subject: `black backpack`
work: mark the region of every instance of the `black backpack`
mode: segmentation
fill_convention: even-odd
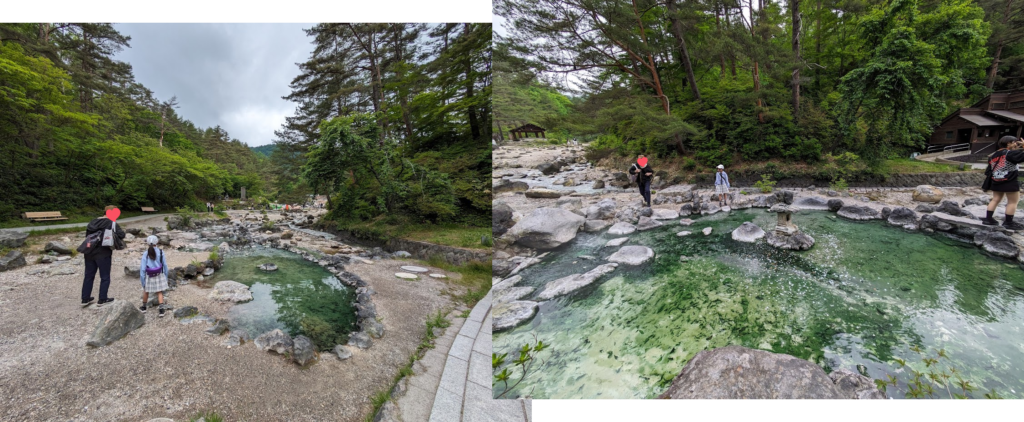
[[[78,252],[84,254],[90,254],[94,252],[101,247],[103,231],[98,231],[91,234],[88,234],[85,239],[82,243],[77,249]]]

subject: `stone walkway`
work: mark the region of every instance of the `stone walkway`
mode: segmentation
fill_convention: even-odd
[[[530,422],[532,418],[531,400],[492,400],[490,355],[491,351],[491,293],[474,307],[467,318],[458,318],[457,311],[448,316],[452,323],[435,341],[435,346],[413,365],[414,375],[404,378],[396,387],[392,395],[398,399],[389,401],[377,416],[376,421],[429,422]]]

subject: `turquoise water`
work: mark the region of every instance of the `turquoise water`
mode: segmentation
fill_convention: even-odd
[[[640,244],[654,248],[657,257],[641,269],[620,267],[586,290],[545,303],[532,321],[515,329],[493,335],[496,353],[513,352],[536,337],[552,347],[540,353],[537,365],[511,395],[530,395],[536,398],[653,398],[660,393],[697,352],[732,344],[789,354],[817,363],[827,371],[862,366],[869,377],[880,379],[893,374],[900,382],[888,391],[890,397],[904,398],[911,368],[922,372],[931,369],[921,360],[943,350],[948,357],[939,359],[940,369],[954,368],[980,390],[969,395],[979,398],[992,388],[1003,397],[1024,398],[1024,342],[1020,333],[1024,322],[1024,272],[1016,262],[989,256],[978,248],[936,235],[912,234],[878,222],[849,222],[823,211],[795,214],[792,221],[817,240],[814,248],[804,252],[780,251],[761,242],[751,245],[731,240],[730,232],[747,220],[767,230],[774,228],[776,216],[758,209],[702,217],[689,228],[670,220],[665,227],[633,234],[625,245]],[[581,234],[570,246],[522,273],[524,284],[541,288],[549,281],[593,268],[617,248],[600,248],[612,235]],[[713,226],[713,235],[706,237],[699,231]],[[675,235],[684,229],[695,233],[685,237]],[[896,364],[896,358],[907,361],[909,369]],[[680,254],[691,257],[690,262],[679,262]]]
[[[307,261],[291,252],[260,248],[241,255],[226,257],[224,266],[216,273],[210,285],[221,280],[232,280],[248,285],[253,295],[253,301],[235,305],[228,312],[231,330],[245,331],[252,339],[268,330],[281,329],[293,336],[301,334],[311,337],[321,350],[347,342],[347,336],[355,327],[354,289],[344,285],[332,274],[315,263]],[[268,262],[276,264],[279,270],[272,272],[260,271],[256,266]]]

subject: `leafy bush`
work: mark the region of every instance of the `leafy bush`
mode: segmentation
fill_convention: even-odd
[[[755,186],[763,193],[768,193],[772,191],[777,183],[776,181],[771,180],[770,176],[764,173],[759,181],[755,182]]]
[[[682,169],[686,171],[690,171],[694,170],[697,166],[697,161],[691,158],[687,157],[683,162],[682,167]]]
[[[191,226],[193,222],[196,218],[196,214],[191,208],[187,207],[178,207],[177,210],[178,215],[182,218],[182,224],[185,226]]]
[[[219,250],[219,246],[214,246],[211,250],[210,255],[209,253],[208,259],[212,261],[217,261],[219,258],[218,252]]]
[[[830,183],[830,189],[839,192],[844,192],[848,190],[848,185],[845,179],[841,178]]]

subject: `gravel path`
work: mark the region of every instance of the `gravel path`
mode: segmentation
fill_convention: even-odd
[[[283,357],[257,350],[251,342],[229,349],[221,345],[223,338],[203,334],[207,324],[182,325],[169,315],[159,319],[156,312],[146,313],[146,324],[122,339],[99,349],[86,348],[85,343],[102,311],[78,305],[83,267],[77,258],[58,265],[75,271],[67,275],[28,274],[51,266],[40,264],[0,273],[0,407],[0,420],[146,420],[162,416],[183,421],[205,411],[215,411],[227,420],[317,420],[362,421],[371,409],[369,396],[389,386],[399,368],[405,364],[422,339],[428,314],[455,307],[446,292],[461,293],[461,288],[425,277],[413,282],[400,280],[393,275],[405,261],[377,261],[373,264],[350,264],[347,269],[363,278],[377,293],[373,299],[387,333],[368,350],[354,350],[352,359],[341,361],[329,353],[321,353],[319,362],[304,371]],[[141,293],[137,276],[125,276],[122,267],[130,263],[137,264],[142,245],[140,240],[130,245],[138,250],[115,253],[110,296],[137,302]],[[168,294],[169,304],[175,307],[192,305],[214,317],[224,317],[229,306],[206,300],[207,290],[188,284]],[[26,252],[29,262],[34,262],[42,244],[58,236],[32,238]],[[196,255],[168,250],[169,265],[183,265]]]

